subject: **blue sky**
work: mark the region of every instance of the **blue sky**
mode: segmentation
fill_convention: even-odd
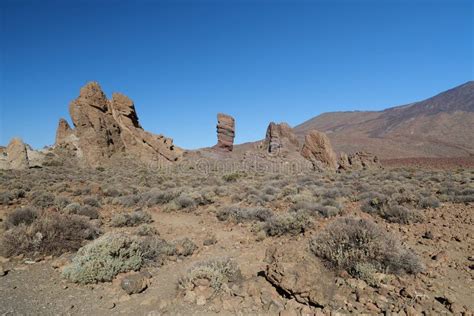
[[[59,117],[69,118],[68,103],[78,96],[80,87],[89,81],[98,81],[108,96],[118,90],[134,100],[142,125],[147,130],[174,138],[176,145],[186,148],[210,146],[216,143],[215,126],[217,112],[229,113],[237,119],[236,143],[262,139],[269,121],[283,121],[296,125],[323,112],[347,110],[375,110],[423,99],[473,79],[474,67],[473,42],[474,15],[472,1],[243,1],[21,1],[1,0],[0,6],[0,144],[6,145],[12,136],[19,136],[36,148],[53,143]]]

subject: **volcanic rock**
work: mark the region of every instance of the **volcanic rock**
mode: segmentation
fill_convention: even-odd
[[[13,138],[10,142],[6,149],[8,166],[9,169],[18,170],[23,170],[29,168],[29,162],[28,157],[27,148],[24,142],[19,138]]]
[[[358,152],[348,155],[345,153],[341,153],[338,161],[339,165],[339,169],[346,170],[351,170],[372,169],[381,168],[380,162],[377,156],[366,152]]]
[[[266,148],[269,153],[273,153],[277,152],[283,148],[293,149],[297,150],[299,146],[299,143],[296,137],[291,128],[288,124],[283,122],[279,124],[271,122],[268,126],[264,143]]]
[[[182,151],[174,146],[172,140],[159,135],[155,135],[145,131],[139,123],[138,118],[133,102],[127,96],[117,93],[113,94],[112,100],[107,99],[98,83],[92,82],[87,84],[81,89],[79,97],[70,103],[69,110],[75,128],[71,129],[65,120],[61,119],[57,130],[56,145],[76,150],[76,155],[83,158],[88,165],[93,166],[101,165],[114,155],[128,155],[133,156],[146,163],[152,162],[169,162],[178,160],[182,156]]]
[[[336,292],[335,279],[334,273],[325,267],[323,263],[316,257],[312,255],[303,247],[286,246],[281,248],[272,247],[267,250],[265,260],[268,264],[265,271],[265,277],[275,288],[289,296],[295,298],[298,302],[306,305],[321,306],[327,306],[333,299]]]
[[[218,113],[217,117],[218,121],[217,128],[217,135],[218,141],[216,146],[218,149],[222,149],[228,151],[233,151],[233,145],[235,134],[235,121],[233,117],[229,115],[221,113]]]
[[[305,142],[301,151],[301,155],[307,159],[312,163],[315,170],[331,169],[335,170],[337,166],[337,162],[336,155],[333,150],[330,142],[326,134],[315,130],[311,130],[305,137]]]

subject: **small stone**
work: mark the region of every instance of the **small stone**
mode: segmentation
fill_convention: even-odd
[[[9,270],[7,270],[2,266],[0,264],[0,277],[3,276],[7,275],[8,271]]]
[[[113,302],[109,302],[105,303],[104,307],[107,309],[112,309],[116,307],[116,304]]]
[[[148,286],[146,277],[141,274],[132,274],[124,277],[121,282],[121,286],[124,291],[129,295],[143,292],[147,287]]]
[[[423,234],[422,238],[431,240],[434,239],[434,236],[432,232],[431,231],[427,231]]]

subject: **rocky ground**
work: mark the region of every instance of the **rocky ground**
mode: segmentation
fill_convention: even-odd
[[[294,175],[262,174],[247,172],[201,174],[194,170],[174,174],[153,172],[132,165],[124,169],[84,170],[58,166],[26,171],[5,171],[1,173],[0,212],[3,224],[0,281],[0,311],[2,315],[101,315],[105,314],[144,315],[210,315],[214,314],[307,315],[368,314],[429,315],[446,314],[473,315],[474,235],[473,170],[421,171],[403,169],[364,171],[349,173],[311,173]],[[73,213],[99,228],[101,236],[119,232],[131,238],[156,236],[171,243],[186,237],[195,246],[176,246],[173,251],[142,264],[139,268],[120,272],[109,282],[76,283],[62,273],[78,255],[77,248],[95,242],[87,239],[71,249],[44,247],[45,240],[67,242],[34,227],[47,213],[65,217]],[[367,219],[384,233],[377,238],[391,238],[417,256],[398,271],[392,270],[389,265],[379,267],[371,258],[362,263],[372,265],[366,274],[338,265],[312,250],[313,240],[346,217]],[[12,215],[20,207],[34,208],[36,218],[30,223],[12,222]],[[134,214],[139,209],[152,217],[122,225],[117,214]],[[198,265],[210,261],[231,263],[217,270],[215,265]],[[11,236],[15,236],[16,249],[10,250]],[[163,191],[172,196],[164,199]],[[82,209],[71,207],[76,202]],[[37,243],[28,245],[30,239]]]

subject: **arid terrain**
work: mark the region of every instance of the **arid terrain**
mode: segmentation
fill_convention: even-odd
[[[52,166],[35,169],[1,172],[2,259],[0,309],[4,315],[43,314],[97,315],[102,314],[180,315],[239,314],[322,315],[351,313],[416,315],[421,314],[458,314],[471,315],[473,310],[473,230],[474,171],[462,169],[448,171],[401,169],[332,173],[301,172],[297,174],[249,172],[222,173],[218,171],[206,171],[175,169],[150,170],[131,163],[125,168],[78,169],[66,161],[51,161]],[[110,236],[123,241],[118,244],[106,242]],[[84,252],[87,245],[97,246]]]
[[[383,111],[367,111],[335,112],[325,113],[311,119],[295,127],[295,132],[301,140],[309,130],[314,129],[327,133],[336,151],[342,151],[349,152],[363,150],[377,155],[382,159],[424,157],[464,157],[474,155],[474,86],[474,82],[471,81],[422,101],[396,107],[388,108]]]
[[[59,121],[55,145],[36,151],[16,137],[0,153],[0,311],[2,315],[214,315],[333,315],[356,314],[411,315],[472,315],[474,311],[474,163],[471,155],[472,138],[464,141],[465,155],[415,155],[405,159],[395,155],[382,159],[370,152],[358,150],[342,152],[336,139],[336,151],[332,146],[334,134],[311,129],[302,134],[285,123],[269,123],[264,140],[252,143],[234,144],[236,129],[235,118],[222,113],[217,114],[216,146],[194,150],[186,150],[176,146],[171,138],[146,132],[140,124],[133,100],[117,92],[109,100],[97,82],[84,85],[69,107],[73,127],[64,118]],[[438,111],[427,105],[432,115],[450,114],[452,107],[445,108],[442,101]],[[347,138],[349,146],[360,146],[351,138]],[[466,109],[471,115],[472,99]],[[464,129],[467,138],[473,130]],[[408,149],[414,142],[406,140]]]

